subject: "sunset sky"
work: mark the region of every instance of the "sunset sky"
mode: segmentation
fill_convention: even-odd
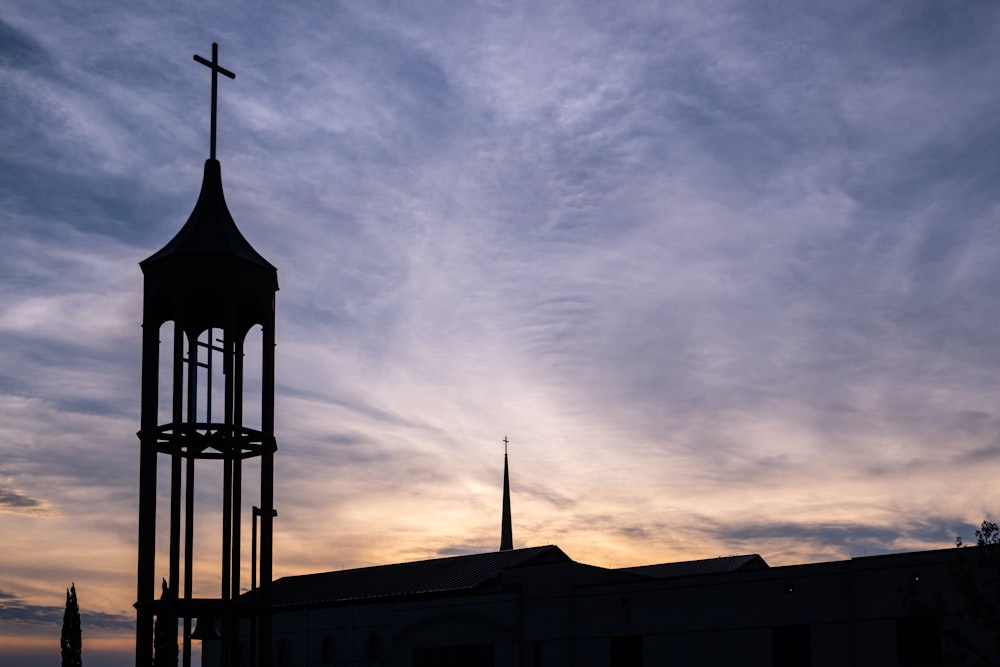
[[[808,3],[675,1],[161,3],[7,0],[0,15],[0,612],[0,664],[54,664],[65,589],[75,581],[83,613],[85,663],[129,665],[134,624],[142,274],[137,263],[170,241],[194,206],[208,149],[210,73],[191,56],[210,57],[213,40],[236,80],[220,79],[218,152],[229,209],[246,237],[278,270],[275,576],[495,550],[499,544],[504,435],[509,437],[515,547],[556,544],[578,561],[610,568],[754,552],[776,565],[950,546],[1000,509],[1000,2],[925,0]]]

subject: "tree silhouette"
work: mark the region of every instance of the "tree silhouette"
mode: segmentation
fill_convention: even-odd
[[[82,631],[80,614],[74,582],[66,594],[66,601],[61,634],[61,645],[62,667],[82,667]]]
[[[980,529],[975,531],[977,539],[977,546],[984,547],[996,545],[1000,544],[1000,527],[995,521],[984,520],[981,525]],[[960,548],[964,546],[960,536],[956,537],[956,546]]]
[[[953,581],[965,604],[963,616],[970,621],[976,633],[972,637],[956,631],[951,632],[952,642],[974,655],[985,664],[997,665],[996,659],[1000,652],[1000,527],[996,522],[984,520],[976,532],[976,550],[967,552],[963,549],[964,545],[960,537],[956,537],[955,545],[964,551],[952,570]]]

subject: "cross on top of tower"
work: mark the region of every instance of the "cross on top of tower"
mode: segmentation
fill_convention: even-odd
[[[212,60],[210,61],[196,54],[194,56],[194,60],[212,69],[211,106],[210,149],[210,159],[216,160],[216,128],[217,106],[217,74],[221,73],[231,79],[235,79],[235,74],[229,70],[222,67],[218,64],[218,44],[213,42],[212,47]]]

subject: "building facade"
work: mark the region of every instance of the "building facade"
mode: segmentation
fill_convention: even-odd
[[[979,585],[995,581],[994,562],[983,548],[952,549],[856,558],[844,561],[772,567],[756,554],[617,570],[575,563],[555,545],[283,578],[273,582],[273,662],[277,665],[368,665],[468,667],[525,666],[630,667],[660,665],[812,666],[961,665],[990,664],[999,658],[993,634],[981,628],[962,585],[974,575]],[[215,664],[214,646],[204,643],[205,664]]]

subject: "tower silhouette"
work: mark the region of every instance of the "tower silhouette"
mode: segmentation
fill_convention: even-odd
[[[210,158],[206,161],[200,195],[190,217],[170,243],[139,264],[144,274],[138,537],[136,665],[152,665],[154,622],[175,632],[182,621],[181,654],[183,667],[191,667],[192,623],[197,619],[199,638],[221,638],[221,665],[239,665],[241,651],[255,657],[253,665],[270,665],[270,598],[272,570],[274,439],[274,370],[276,269],[247,242],[234,222],[223,196],[220,163],[215,159],[216,75],[236,76],[218,65],[217,44],[213,44],[212,60],[194,57],[212,70],[212,125]],[[157,519],[165,514],[157,509],[158,463],[162,459],[169,463],[169,494],[167,566],[168,594],[155,600],[157,577]],[[241,538],[244,523],[260,517],[259,588],[241,599],[241,573],[245,552]],[[195,500],[199,500],[199,528],[215,517],[216,508],[200,509],[205,500],[216,502],[221,488],[221,520],[207,532],[221,536],[221,544],[195,528]],[[259,512],[244,504],[244,472],[259,475]],[[249,622],[257,645],[241,648],[238,637],[241,618]],[[218,595],[195,595],[197,582],[222,580]],[[218,570],[206,565],[218,554]],[[196,466],[201,492],[196,495]]]
[[[513,550],[512,524],[508,465],[507,450],[508,440],[506,434],[503,441],[505,446],[504,459],[504,470],[503,487],[501,533],[500,551]]]

